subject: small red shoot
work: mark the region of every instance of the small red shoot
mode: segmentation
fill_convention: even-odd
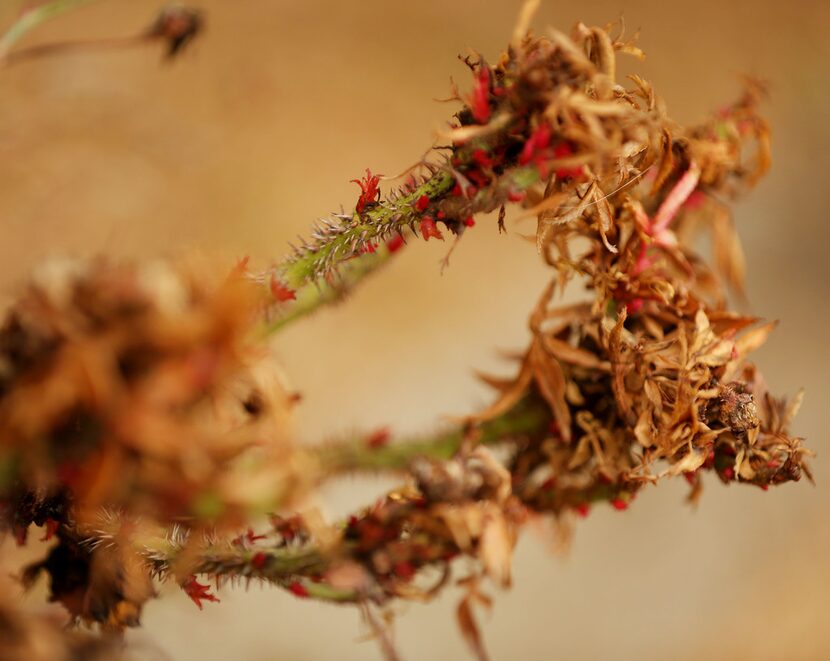
[[[220,602],[219,598],[210,593],[210,586],[198,583],[195,575],[191,575],[181,586],[187,595],[197,606],[201,611],[203,608],[202,601],[215,602]]]
[[[430,216],[426,216],[421,220],[420,227],[421,233],[424,240],[427,241],[431,238],[443,240],[443,236],[437,227],[435,222]]]
[[[490,71],[488,67],[482,63],[475,73],[475,80],[470,102],[470,107],[473,117],[478,124],[485,124],[490,120],[491,110],[489,103],[490,81]]]
[[[270,290],[275,300],[279,302],[286,302],[290,300],[296,300],[296,292],[292,289],[286,286],[275,277],[272,275],[270,282]]]
[[[380,176],[372,174],[370,169],[366,168],[366,176],[362,179],[355,179],[350,181],[359,185],[361,191],[356,206],[357,213],[362,213],[368,205],[373,204],[379,198],[380,192],[378,187]]]

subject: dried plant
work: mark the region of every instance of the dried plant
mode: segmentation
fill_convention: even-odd
[[[624,511],[643,487],[666,477],[684,476],[697,499],[707,471],[723,482],[764,488],[808,476],[807,451],[787,430],[801,400],[775,399],[747,357],[764,342],[774,325],[730,310],[726,288],[742,292],[744,264],[726,200],[750,188],[769,166],[769,129],[758,111],[764,86],[749,80],[740,99],[694,127],[673,123],[649,83],[636,75],[621,83],[616,77],[617,56],[643,57],[619,26],[587,27],[535,36],[527,30],[534,4],[527,3],[508,49],[494,65],[475,55],[464,59],[472,74],[472,90],[451,95],[462,106],[434,149],[412,169],[400,190],[381,193],[384,179],[367,169],[353,211],[329,216],[284,261],[258,272],[244,260],[228,273],[184,260],[122,265],[101,259],[45,263],[7,312],[0,336],[0,492],[3,524],[22,545],[33,523],[58,540],[46,557],[23,570],[26,586],[47,573],[53,600],[61,601],[74,620],[114,633],[136,624],[157,580],[175,580],[198,606],[218,600],[208,583],[266,581],[303,597],[359,605],[389,658],[396,657],[383,609],[392,599],[429,599],[450,582],[455,558],[465,556],[475,561],[456,583],[463,590],[457,621],[476,656],[486,657],[472,609],[490,603],[481,581],[510,585],[512,548],[525,523],[549,515],[563,525],[600,503]],[[266,344],[272,334],[347,293],[411,241],[463,237],[480,215],[497,210],[500,230],[510,204],[537,220],[536,247],[552,274],[528,320],[532,336],[512,380],[481,376],[498,393],[493,404],[433,437],[393,440],[382,430],[309,447],[295,444],[289,417],[296,398],[285,388]],[[379,471],[400,473],[402,486],[345,520],[331,523],[301,505],[319,484],[344,474]],[[3,658],[23,658],[41,623],[3,609]],[[145,35],[167,38],[172,55],[196,33],[192,12],[162,16]],[[588,293],[583,303],[557,307],[553,297],[576,279]],[[693,236],[703,227],[713,235],[714,268],[693,250]],[[58,643],[67,659],[89,639],[70,634]],[[6,63],[15,58],[13,28],[1,42]],[[69,5],[55,1],[32,11]]]

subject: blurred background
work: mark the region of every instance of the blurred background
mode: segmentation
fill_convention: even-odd
[[[371,169],[393,175],[412,163],[431,144],[433,133],[456,109],[432,100],[447,96],[450,74],[465,88],[470,75],[455,57],[470,45],[494,61],[509,39],[521,0],[322,1],[202,0],[208,30],[179,61],[163,64],[158,47],[110,53],[75,54],[17,65],[0,72],[0,290],[7,296],[34,265],[52,254],[143,256],[198,250],[264,265],[284,254],[285,244],[327,211],[353,205],[358,189],[348,181]],[[830,659],[830,491],[824,397],[829,397],[827,336],[830,329],[830,220],[826,211],[830,145],[830,3],[822,0],[669,3],[653,0],[570,2],[544,1],[535,25],[569,29],[575,21],[604,24],[622,15],[649,58],[636,69],[653,82],[677,121],[692,122],[738,94],[740,73],[768,78],[773,93],[767,109],[774,131],[774,170],[735,211],[749,266],[748,311],[783,322],[757,359],[774,391],[791,395],[804,386],[808,393],[794,429],[817,453],[815,487],[805,481],[769,491],[709,482],[698,509],[686,506],[684,481],[646,490],[625,514],[600,506],[580,525],[568,555],[556,555],[545,531],[526,530],[516,552],[514,585],[481,620],[492,659]],[[442,277],[438,264],[447,247],[433,242],[409,246],[384,273],[361,287],[347,305],[323,313],[277,337],[276,348],[295,387],[306,395],[296,420],[300,436],[309,443],[344,431],[388,425],[399,434],[435,429],[443,415],[468,412],[489,400],[471,369],[509,370],[496,351],[525,345],[525,317],[546,277],[531,245],[521,239],[533,226],[510,223],[508,236],[498,236],[494,218],[482,218],[461,244]],[[162,659],[379,659],[355,609],[304,602],[275,589],[222,590],[222,602],[199,612],[178,589],[146,606],[143,630],[129,634],[131,643]],[[468,658],[453,618],[458,595],[449,589],[432,605],[400,605],[394,634],[404,659]],[[153,20],[159,0],[101,0],[42,27],[24,42],[132,34]],[[322,504],[333,517],[369,501],[392,483],[344,481],[325,492]],[[21,4],[7,0],[0,11],[7,25]]]

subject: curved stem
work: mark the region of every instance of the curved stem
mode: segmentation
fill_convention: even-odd
[[[145,33],[126,37],[118,37],[79,41],[68,41],[40,44],[29,47],[17,49],[7,54],[4,62],[9,65],[45,57],[75,52],[110,50],[114,50],[136,46],[146,43],[148,39]]]
[[[415,457],[424,457],[439,461],[448,460],[455,455],[469,436],[464,427],[459,426],[430,437],[424,437],[392,442],[374,448],[365,435],[337,443],[324,444],[312,450],[321,467],[321,474],[328,479],[345,473],[364,471],[405,471]],[[506,442],[543,429],[551,417],[542,404],[525,400],[505,414],[481,424],[475,431],[474,441],[479,444],[490,445]]]
[[[384,200],[362,214],[355,212],[351,220],[342,217],[317,229],[314,243],[304,244],[274,268],[253,277],[263,284],[269,284],[275,279],[285,283],[296,299],[280,306],[276,318],[263,323],[259,329],[262,335],[271,335],[293,322],[311,314],[323,306],[340,301],[353,287],[384,265],[403,244],[405,234],[411,232],[415,223],[422,215],[416,207],[416,202],[424,196],[434,200],[449,191],[455,181],[449,172],[439,171],[409,193],[394,200]]]
[[[321,282],[317,281],[303,285],[295,293],[296,299],[288,305],[286,310],[274,319],[263,322],[259,330],[262,335],[267,336],[277,332],[295,321],[313,313],[323,306],[339,302],[361,281],[384,265],[394,252],[384,245],[376,248],[374,253],[367,253],[356,257],[340,266],[337,275]]]
[[[77,7],[88,3],[93,0],[53,0],[40,6],[27,10],[21,14],[14,24],[0,37],[0,64],[7,64],[11,50],[18,41],[31,30],[52,19]]]

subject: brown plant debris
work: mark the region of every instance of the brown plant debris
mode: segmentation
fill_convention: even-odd
[[[0,521],[23,544],[32,522],[58,541],[45,558],[23,572],[27,585],[43,573],[50,577],[52,599],[64,604],[74,620],[116,631],[137,624],[143,604],[154,594],[151,578],[176,581],[199,608],[218,599],[208,582],[270,581],[298,597],[359,604],[389,659],[396,655],[381,609],[394,598],[429,600],[450,581],[454,558],[468,557],[457,621],[476,656],[487,657],[472,607],[491,604],[481,584],[510,585],[512,550],[526,521],[550,514],[563,521],[601,502],[623,511],[645,485],[683,474],[697,499],[706,471],[725,483],[768,487],[810,476],[803,442],[788,431],[802,399],[774,398],[749,358],[775,326],[729,309],[727,287],[740,294],[745,263],[725,200],[751,187],[769,166],[769,129],[757,110],[764,87],[750,82],[741,98],[690,128],[671,121],[650,83],[635,75],[617,81],[617,55],[643,56],[618,28],[577,25],[569,35],[552,30],[535,37],[521,27],[506,52],[491,65],[478,55],[465,58],[474,78],[470,93],[453,92],[462,104],[432,161],[422,163],[402,190],[382,196],[379,177],[367,170],[353,211],[326,219],[290,258],[264,274],[250,274],[244,260],[229,278],[209,278],[180,262],[158,262],[132,267],[98,260],[47,264],[12,305],[0,332]],[[287,412],[295,398],[275,379],[255,323],[263,296],[292,320],[334,299],[403,246],[405,235],[442,240],[442,227],[459,237],[475,225],[474,214],[497,210],[500,228],[511,203],[536,219],[535,246],[551,270],[550,281],[529,318],[531,337],[514,379],[483,378],[499,392],[493,404],[434,438],[395,441],[388,429],[310,449],[289,442]],[[296,511],[298,501],[314,484],[347,472],[392,470],[405,475],[404,485],[334,526],[314,510]],[[693,251],[693,236],[702,227],[715,239],[714,267]],[[558,307],[551,301],[574,280],[589,293],[583,303]],[[159,23],[174,53],[190,32]],[[271,525],[254,530],[267,511]],[[526,27],[533,2],[519,21]]]

